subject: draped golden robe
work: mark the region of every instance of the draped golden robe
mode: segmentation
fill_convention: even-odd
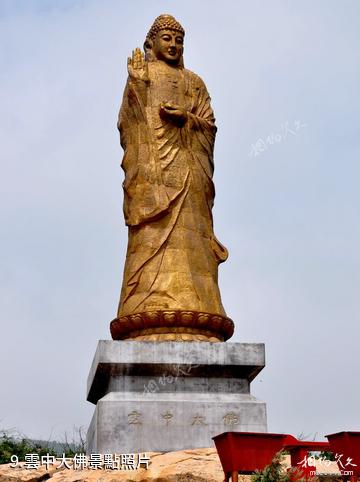
[[[209,95],[203,82],[197,75],[183,68],[171,66],[161,61],[148,62],[149,81],[139,89],[139,81],[128,79],[119,116],[118,126],[124,154],[122,164],[125,174],[124,187],[124,216],[129,229],[128,245],[118,317],[157,310],[185,310],[215,314],[226,316],[221,302],[218,284],[218,264],[227,258],[227,251],[216,239],[213,229],[212,210],[215,192],[212,179],[213,171],[213,153],[216,128]],[[188,115],[188,121],[181,127],[162,119],[159,114],[160,103],[171,102],[186,108]]]

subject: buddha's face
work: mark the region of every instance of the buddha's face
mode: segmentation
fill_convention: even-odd
[[[160,30],[157,34],[153,42],[152,48],[153,52],[158,60],[162,60],[168,63],[173,65],[177,65],[182,57],[183,51],[183,44],[184,40],[181,33],[170,30]]]

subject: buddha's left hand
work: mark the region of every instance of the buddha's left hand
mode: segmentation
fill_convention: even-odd
[[[160,105],[160,117],[166,120],[169,120],[179,125],[184,125],[188,119],[188,115],[186,110],[180,106],[172,103],[168,102]]]

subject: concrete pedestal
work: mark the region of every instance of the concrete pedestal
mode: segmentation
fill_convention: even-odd
[[[170,451],[213,446],[212,437],[226,431],[267,431],[265,403],[257,400],[250,393],[250,383],[265,365],[264,344],[191,342],[147,342],[125,341],[99,341],[88,379],[88,400],[97,405],[88,432],[88,453],[133,453],[155,451]]]

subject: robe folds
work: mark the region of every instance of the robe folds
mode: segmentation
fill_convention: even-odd
[[[128,78],[119,115],[118,127],[124,154],[122,166],[125,173],[124,188],[124,215],[128,230],[128,246],[118,313],[118,317],[155,310],[187,310],[225,315],[218,286],[218,264],[227,259],[227,251],[214,236],[212,213],[215,192],[212,179],[213,171],[213,155],[216,126],[209,95],[203,82],[197,75],[181,67],[172,67],[161,61],[148,62],[148,82]],[[170,102],[185,107],[188,113],[188,121],[181,127],[159,116],[160,104]]]

